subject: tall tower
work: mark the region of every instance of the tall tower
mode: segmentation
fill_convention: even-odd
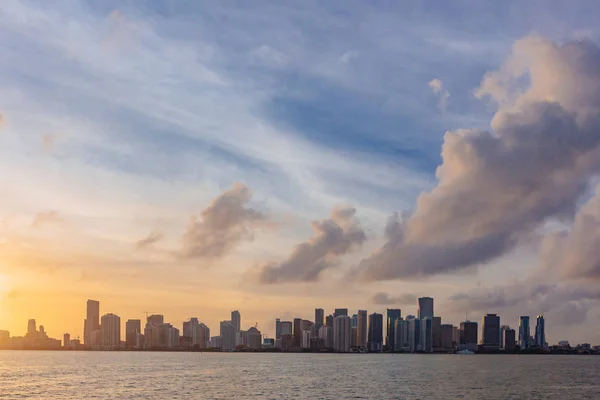
[[[278,317],[276,320],[276,333],[275,338],[276,340],[280,340],[281,336],[281,321]]]
[[[336,352],[349,352],[351,345],[351,318],[346,315],[340,315],[334,318],[333,335],[333,347]]]
[[[368,319],[367,314],[367,310],[358,310],[357,333],[357,346],[362,347],[366,349],[367,347],[367,337],[368,333],[367,328],[367,323]]]
[[[383,314],[374,313],[369,316],[368,346],[370,352],[378,352],[382,351],[383,333]]]
[[[519,322],[519,335],[518,340],[520,349],[525,349],[530,347],[530,327],[529,316],[521,316]]]
[[[84,322],[84,344],[87,346],[91,346],[92,340],[91,340],[93,332],[100,329],[100,316],[99,309],[100,305],[99,301],[91,300],[87,300],[86,318]]]
[[[102,316],[102,322],[100,331],[101,333],[102,346],[104,350],[117,350],[120,346],[120,341],[121,335],[120,326],[121,324],[120,317],[114,314],[110,313]]]
[[[423,319],[427,317],[433,319],[434,315],[434,299],[430,297],[423,297],[418,299],[418,318]]]
[[[235,328],[236,333],[238,333],[240,332],[241,324],[241,316],[239,311],[237,310],[235,310],[231,312],[231,322],[232,324]]]
[[[322,325],[323,327],[324,319],[324,311],[322,308],[319,308],[315,309],[315,327],[316,325],[319,329]]]
[[[386,309],[387,318],[386,343],[389,351],[393,351],[394,347],[395,347],[394,343],[395,337],[395,321],[401,318],[401,309]]]
[[[29,319],[28,322],[27,334],[32,335],[36,333],[37,333],[36,319]]]
[[[543,315],[539,315],[537,316],[536,325],[536,337],[535,335],[536,342],[536,346],[544,348],[546,342],[545,337],[545,320]]]

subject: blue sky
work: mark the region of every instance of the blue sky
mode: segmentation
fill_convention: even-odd
[[[310,314],[311,308],[348,302],[348,307],[378,308],[369,304],[373,292],[408,292],[445,299],[453,293],[509,281],[537,264],[535,254],[526,247],[477,271],[414,282],[381,282],[355,288],[357,297],[341,291],[335,277],[382,244],[385,221],[392,212],[413,209],[419,193],[433,189],[445,131],[463,128],[488,129],[497,107],[472,95],[487,71],[497,69],[510,53],[515,41],[534,32],[559,42],[581,38],[598,41],[600,8],[594,1],[562,2],[544,1],[304,2],[92,1],[7,1],[0,3],[0,112],[4,118],[0,133],[0,219],[5,220],[0,235],[7,242],[40,246],[40,261],[3,265],[5,276],[28,298],[27,274],[62,280],[65,276],[95,276],[95,281],[138,277],[139,286],[124,296],[120,285],[73,284],[72,302],[92,296],[114,299],[114,306],[132,301],[131,309],[153,306],[134,300],[151,288],[164,287],[190,295],[209,278],[223,298],[221,305],[205,312],[213,323],[244,301],[249,314],[266,323],[282,312]],[[267,287],[229,282],[255,265],[284,258],[293,246],[313,235],[309,221],[327,218],[333,205],[353,205],[369,239],[359,251],[344,256],[340,267],[318,283]],[[280,228],[266,231],[244,244],[215,268],[175,265],[171,254],[176,250],[189,219],[237,181],[253,190],[251,206],[273,216]],[[140,255],[131,245],[155,229],[165,234],[154,250]],[[42,232],[32,232],[30,220],[43,211],[55,211],[62,222],[53,224]],[[192,314],[186,297],[168,299],[175,322]],[[449,95],[444,107],[428,83],[438,78]],[[184,283],[172,276],[174,270],[191,278]],[[463,312],[447,310],[454,323]],[[62,265],[58,268],[38,270],[43,264]],[[261,301],[281,304],[261,309]],[[584,332],[574,338],[589,339]]]

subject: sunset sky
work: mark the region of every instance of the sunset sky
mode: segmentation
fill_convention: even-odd
[[[314,317],[314,308],[382,311],[401,307],[403,315],[417,313],[416,296],[432,296],[443,323],[459,323],[466,315],[480,323],[483,313],[499,313],[502,323],[516,328],[518,316],[545,314],[547,341],[600,342],[600,196],[596,195],[600,166],[600,9],[595,2],[456,1],[376,2],[26,1],[1,1],[0,5],[0,328],[22,335],[32,317],[54,338],[67,332],[82,336],[86,299],[100,300],[102,313],[114,312],[124,320],[158,312],[177,327],[189,317],[199,317],[216,333],[233,308],[241,311],[243,329],[256,324],[263,333],[274,334],[274,318]]]

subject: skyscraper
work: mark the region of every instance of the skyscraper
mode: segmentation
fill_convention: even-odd
[[[483,317],[482,326],[482,345],[485,350],[495,351],[500,349],[501,339],[500,317],[495,314],[487,314]]]
[[[420,346],[418,347],[419,351],[427,353],[431,353],[433,350],[432,343],[432,339],[433,319],[429,317],[425,317],[425,318],[421,320],[420,328],[421,334],[421,338],[419,342]]]
[[[101,320],[100,333],[101,331],[102,348],[105,350],[117,350],[120,346],[120,328],[121,326],[120,317],[114,314],[110,313],[102,316]]]
[[[442,345],[441,328],[441,317],[435,317],[435,315],[432,319],[432,346],[434,351],[438,351],[441,350]]]
[[[340,315],[334,318],[333,337],[333,347],[336,352],[349,352],[351,345],[351,318],[346,315]]]
[[[394,347],[391,351],[409,351],[409,321],[404,320],[400,319],[395,319],[394,336]]]
[[[31,336],[37,334],[37,329],[36,320],[34,319],[29,319],[28,322],[27,334]]]
[[[408,334],[409,338],[409,352],[416,352],[420,349],[421,331],[421,320],[413,318],[408,321],[409,323],[409,330]]]
[[[235,310],[231,312],[231,322],[232,324],[235,328],[236,333],[238,333],[240,332],[241,324],[241,316],[239,311],[237,310]]]
[[[199,324],[199,322],[197,318],[190,318],[190,320],[183,323],[183,325],[182,336],[185,337],[190,338],[192,346],[196,345],[198,344],[197,331],[198,333],[197,327]]]
[[[357,320],[357,346],[362,347],[366,349],[367,347],[367,336],[368,338],[367,323],[368,319],[367,314],[367,310],[359,310]]]
[[[536,346],[543,348],[544,347],[546,342],[545,339],[545,320],[543,315],[539,315],[537,316],[536,325],[536,337],[535,335],[536,342]]]
[[[293,323],[294,348],[295,347],[300,347],[303,339],[302,334],[303,329],[302,328],[302,319],[300,318],[294,318]]]
[[[315,319],[314,323],[317,328],[320,328],[324,323],[324,310],[321,308],[316,308],[315,311]]]
[[[236,335],[237,334],[235,325],[230,321],[222,321],[220,324],[220,335],[222,339],[222,349],[231,351],[236,349]]]
[[[529,316],[521,316],[519,322],[519,338],[518,338],[520,349],[526,349],[530,347],[530,329]]]
[[[387,309],[386,312],[387,319],[386,334],[386,344],[389,351],[394,351],[395,329],[395,321],[401,318],[401,309]]]
[[[478,327],[476,322],[469,321],[465,321],[460,323],[460,340],[459,349],[464,350],[475,351],[477,348],[478,331]]]
[[[503,334],[503,347],[506,352],[510,352],[514,351],[516,345],[515,330],[507,326],[505,326],[502,332]]]
[[[328,315],[327,317],[326,315],[326,320],[325,325],[330,327],[333,328],[334,315]]]
[[[368,350],[371,352],[378,352],[382,351],[383,345],[383,314],[374,313],[369,315],[368,341]]]
[[[450,324],[442,324],[440,327],[440,334],[441,338],[440,349],[446,352],[454,350],[454,326]]]
[[[126,348],[132,349],[136,347],[136,338],[138,333],[141,333],[141,320],[137,319],[131,319],[126,321]]]
[[[348,309],[346,308],[336,308],[334,311],[334,318],[341,315],[348,316]]]
[[[276,333],[275,338],[276,340],[280,340],[281,334],[281,322],[279,318],[277,318],[276,321]]]
[[[434,299],[430,297],[423,297],[418,299],[418,319],[423,319],[427,317],[432,318],[434,317]]]
[[[99,309],[100,305],[99,301],[91,300],[87,300],[86,314],[86,318],[84,321],[84,346],[90,347],[92,343],[92,336],[93,332],[100,329],[100,314]]]
[[[293,331],[293,325],[291,321],[282,321],[281,324],[281,335],[287,334],[292,335]]]
[[[194,346],[198,345],[198,348],[203,349],[207,347],[210,340],[210,328],[206,325],[203,323],[199,323],[196,327],[196,337],[197,343],[193,343]]]

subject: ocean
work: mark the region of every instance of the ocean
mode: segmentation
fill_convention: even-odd
[[[600,399],[600,356],[524,355],[455,355],[240,353],[22,351],[0,351],[0,399],[278,399],[483,399],[487,400],[528,399]]]

